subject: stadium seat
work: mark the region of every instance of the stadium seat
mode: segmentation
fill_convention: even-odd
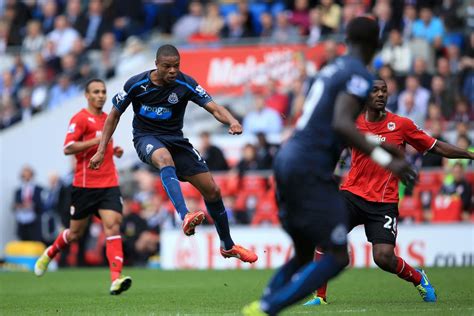
[[[201,194],[200,193],[191,183],[187,182],[180,182],[181,189],[182,193],[185,198],[194,198],[199,199],[201,198]]]
[[[462,203],[461,199],[457,196],[453,195],[450,196],[446,195],[438,195],[433,199],[432,206],[432,222],[457,222],[461,221]]]
[[[419,175],[419,181],[416,185],[413,191],[413,195],[420,199],[422,206],[426,209],[430,208],[432,201],[433,197],[438,194],[442,185],[442,173],[438,172],[430,172],[422,171]]]
[[[269,191],[264,196],[259,199],[257,204],[255,213],[252,219],[251,225],[255,226],[267,222],[273,225],[279,225],[278,212],[278,207],[273,192]]]
[[[399,206],[399,216],[402,220],[403,219],[409,218],[416,222],[421,222],[423,219],[423,212],[421,202],[416,196],[406,196],[400,201]]]

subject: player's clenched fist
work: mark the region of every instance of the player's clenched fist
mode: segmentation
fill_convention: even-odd
[[[228,133],[234,135],[240,135],[242,132],[242,127],[240,123],[239,122],[235,122],[231,124]]]
[[[95,169],[93,170],[99,169],[99,168],[102,163],[104,159],[104,153],[98,151],[90,160],[89,162],[89,166],[87,166],[91,169]]]

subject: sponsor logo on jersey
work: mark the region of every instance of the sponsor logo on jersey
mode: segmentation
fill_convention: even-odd
[[[91,117],[88,117],[88,121],[93,122],[91,123],[96,123],[95,119]]]
[[[366,137],[370,138],[371,139],[370,143],[379,144],[380,144],[386,141],[386,137],[385,137],[381,135],[367,135]]]
[[[153,150],[154,146],[151,144],[147,144],[146,149],[147,156],[149,154],[151,154],[149,153]]]
[[[393,122],[389,122],[387,125],[388,130],[392,131],[395,130],[396,126],[397,125]]]
[[[70,134],[75,132],[76,124],[77,123],[71,123],[68,128],[68,133]]]
[[[198,85],[199,86],[196,86],[195,90],[201,98],[202,97],[206,97],[208,96],[206,91],[205,90],[202,86]]]
[[[122,90],[121,92],[117,93],[113,99],[115,101],[114,104],[116,105],[120,103],[127,97],[127,93],[126,92]]]
[[[179,100],[177,94],[173,92],[173,93],[170,94],[168,98],[168,102],[172,104],[175,104],[179,102]]]
[[[154,106],[142,105],[140,109],[139,114],[148,118],[155,120],[165,120],[169,119],[172,115],[172,109],[168,107],[158,107]]]

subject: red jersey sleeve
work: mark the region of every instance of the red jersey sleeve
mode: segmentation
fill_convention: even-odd
[[[84,120],[82,120],[80,115],[75,115],[70,121],[67,132],[64,144],[64,148],[68,147],[68,146],[77,141],[81,140],[82,137],[85,131],[86,124],[85,124]]]
[[[424,153],[430,150],[435,144],[437,140],[429,135],[422,129],[415,124],[412,120],[405,118],[403,120],[403,137],[405,142],[409,144],[416,149],[419,153]]]

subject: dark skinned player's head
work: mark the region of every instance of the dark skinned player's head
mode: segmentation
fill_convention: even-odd
[[[362,57],[365,64],[368,64],[372,59],[378,47],[378,43],[379,29],[377,22],[372,17],[362,16],[353,19],[349,22],[346,31],[346,40],[349,45],[355,49],[359,50],[362,54],[361,58]]]
[[[161,81],[165,84],[168,84],[174,82],[179,72],[180,60],[180,55],[176,47],[172,45],[166,44],[159,47],[156,53],[156,57],[155,62],[156,67],[159,81]]]
[[[388,95],[387,86],[384,80],[380,79],[378,79],[373,81],[373,86],[367,104],[367,109],[379,111],[384,111],[387,101]]]

